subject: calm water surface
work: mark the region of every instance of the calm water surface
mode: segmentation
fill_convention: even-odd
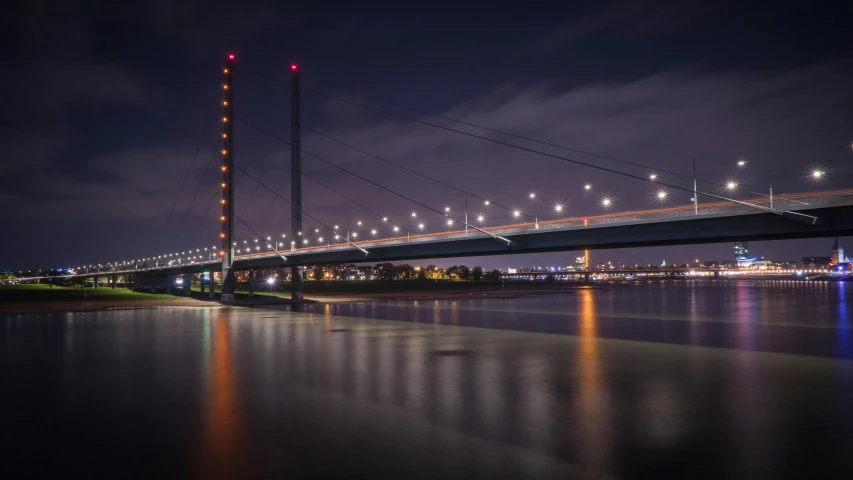
[[[198,477],[523,478],[712,478],[851,477],[853,468],[853,372],[850,307],[853,285],[780,281],[733,282],[666,282],[581,290],[563,295],[527,298],[316,305],[302,313],[264,309],[168,308],[0,317],[0,476]]]

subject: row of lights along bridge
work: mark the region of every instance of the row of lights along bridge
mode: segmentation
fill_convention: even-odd
[[[132,260],[102,264],[95,264],[77,267],[78,272],[100,271],[104,269],[130,269],[137,268],[141,265],[159,267],[208,262],[221,260],[215,246],[186,251],[166,254]],[[380,228],[374,226],[362,231],[367,232],[361,235],[360,230],[365,225],[361,220],[355,222],[357,228],[342,230],[338,224],[334,226],[335,233],[325,237],[316,229],[317,238],[313,241],[299,231],[299,236],[304,237],[301,242],[303,247],[347,239],[353,241],[375,238],[379,238]],[[273,236],[267,236],[265,245],[257,238],[234,243],[236,254],[249,254],[263,251],[284,250],[297,247],[297,241],[286,242],[287,234],[282,234],[273,241]],[[509,216],[514,220],[532,220],[536,229],[540,219],[538,207],[538,194],[531,193],[527,196],[532,203],[534,214],[525,213],[521,208],[513,208]],[[412,212],[407,222],[406,234],[408,238],[426,233],[427,224],[418,217],[417,212]],[[607,195],[599,197],[599,205],[607,211],[614,206],[613,199]],[[557,219],[564,213],[565,205],[557,200],[551,206],[552,212]],[[811,180],[822,180],[826,172],[820,169],[813,169],[808,176]],[[669,198],[669,192],[665,189],[658,189],[655,193],[655,198],[661,202]],[[474,216],[474,221],[481,226],[486,226],[488,216],[484,213],[479,213]],[[731,180],[725,183],[725,189],[732,191],[738,189],[738,182]],[[389,234],[399,235],[402,227],[392,223]],[[456,222],[449,218],[444,222],[448,230],[452,229]],[[588,183],[583,186],[583,191],[590,191],[594,188]],[[737,165],[744,168],[747,164],[746,160],[738,160]],[[651,174],[649,178],[652,182],[657,180],[658,174]],[[452,211],[451,207],[445,207],[444,211],[448,216]],[[382,223],[389,223],[389,217],[382,217]],[[492,203],[487,200],[482,203],[487,207]]]

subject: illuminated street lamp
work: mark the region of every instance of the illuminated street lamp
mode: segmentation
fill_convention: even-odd
[[[535,229],[539,229],[538,218],[538,204],[535,200],[536,198],[536,194],[534,193],[530,193],[529,198],[533,201],[534,205],[534,217]]]
[[[814,179],[820,179],[823,177],[824,173],[823,171],[819,170],[814,170],[813,172],[812,170],[811,177]]]
[[[591,185],[589,184],[585,184],[584,187],[585,190],[591,190]]]

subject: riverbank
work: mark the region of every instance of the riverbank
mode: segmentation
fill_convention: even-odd
[[[567,293],[590,286],[576,283],[503,282],[396,281],[391,282],[337,281],[333,282],[307,282],[305,290],[305,301],[312,303],[332,303],[389,300],[438,300],[478,298],[510,298]],[[120,288],[89,288],[84,292],[81,288],[53,287],[46,285],[15,285],[11,286],[0,286],[0,315],[68,311],[95,311],[116,308],[179,307],[207,307],[220,304],[218,295],[212,299],[200,292],[198,286],[193,286],[190,297],[160,293],[153,294]],[[256,290],[254,296],[249,296],[247,285],[238,285],[235,291],[237,298],[233,306],[249,306],[293,303],[290,299],[290,284],[279,284]]]
[[[210,306],[217,303],[213,300],[207,300],[199,296],[185,297],[166,294],[154,294],[139,292],[121,288],[87,288],[84,295],[83,289],[36,284],[22,285],[0,286],[0,315],[70,311],[95,311],[116,308],[177,307]]]

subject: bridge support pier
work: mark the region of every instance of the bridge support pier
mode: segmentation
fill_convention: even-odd
[[[255,283],[254,274],[254,270],[250,268],[248,276],[248,291],[250,296],[254,296],[254,281]]]
[[[111,289],[115,289],[116,287],[117,279],[117,275],[113,274],[111,277]]]
[[[205,292],[204,275],[203,273],[199,275],[200,291],[201,294],[204,294]]]
[[[191,294],[191,290],[192,274],[188,273],[187,273],[183,275],[183,292],[185,296],[190,296]]]
[[[213,271],[210,272],[209,281],[209,298],[213,299],[215,296],[215,275]]]

